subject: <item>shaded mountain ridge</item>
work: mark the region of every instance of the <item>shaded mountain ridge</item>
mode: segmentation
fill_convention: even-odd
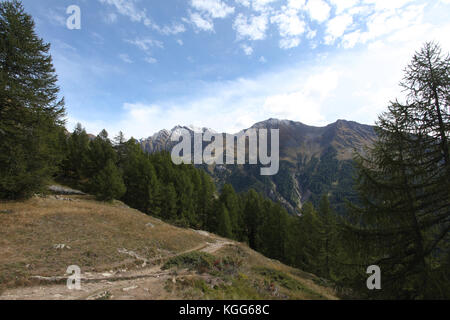
[[[374,142],[376,135],[373,127],[352,121],[340,120],[323,127],[310,126],[302,123],[288,120],[270,119],[255,124],[249,128],[258,129],[280,129],[280,169],[278,174],[274,176],[260,176],[259,165],[201,165],[214,179],[219,188],[228,182],[239,192],[253,188],[272,199],[281,203],[292,213],[296,213],[306,201],[311,201],[316,204],[322,194],[328,193],[331,201],[337,209],[342,211],[344,199],[354,197],[353,186],[353,175],[354,171],[352,161],[355,150],[360,151]],[[162,130],[151,137],[139,140],[140,145],[147,152],[171,151],[178,142],[171,141],[171,136],[179,133],[181,129],[185,129],[193,136],[194,132],[216,132],[208,128],[194,128],[190,126],[177,126],[170,130]],[[208,144],[204,143],[203,148]]]

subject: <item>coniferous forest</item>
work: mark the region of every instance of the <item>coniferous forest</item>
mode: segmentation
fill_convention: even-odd
[[[401,83],[406,95],[405,101],[396,100],[391,102],[376,124],[378,140],[375,145],[355,155],[354,164],[357,173],[353,183],[359,199],[340,203],[345,207],[345,215],[336,213],[325,193],[315,206],[310,202],[303,205],[300,215],[290,215],[281,204],[273,202],[254,190],[237,194],[229,183],[217,190],[214,181],[206,172],[191,165],[174,165],[168,152],[146,154],[135,139],[125,140],[123,132],[112,138],[104,129],[97,137],[90,137],[80,123],[71,133],[65,128],[65,100],[60,98],[56,72],[49,53],[50,45],[37,35],[32,17],[25,12],[19,1],[0,2],[0,199],[5,200],[26,199],[44,190],[54,180],[93,195],[100,201],[120,200],[131,207],[178,226],[213,232],[221,236],[243,242],[264,255],[317,275],[329,282],[346,298],[392,299],[450,299],[450,111],[450,57],[434,42],[427,43],[415,53],[406,69]],[[377,264],[383,271],[383,290],[368,291],[366,285],[366,268]]]

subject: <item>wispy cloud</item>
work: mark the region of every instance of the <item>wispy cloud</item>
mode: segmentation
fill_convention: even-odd
[[[98,0],[102,3],[112,6],[116,9],[118,13],[129,18],[132,22],[143,23],[144,25],[153,29],[164,35],[172,35],[185,32],[186,30],[183,24],[179,22],[175,22],[170,25],[161,26],[154,22],[148,15],[146,9],[142,9],[138,8],[135,0]],[[105,18],[107,22],[112,23],[117,22],[117,15],[114,13],[108,13]]]
[[[129,64],[133,63],[133,62],[128,55],[129,54],[119,54],[119,58],[124,62]]]
[[[249,56],[253,54],[253,48],[250,46],[246,44],[242,44],[241,47],[244,52],[247,56]]]
[[[268,22],[269,22],[267,14],[262,14],[257,16],[253,15],[247,18],[244,14],[239,14],[236,18],[234,22],[233,27],[237,33],[238,39],[261,40],[266,39],[266,33],[268,26]]]
[[[224,1],[218,0],[191,0],[191,6],[195,9],[200,11],[208,15],[213,19],[220,18],[224,18],[231,14],[234,14],[235,8],[227,5]]]
[[[211,19],[212,18],[202,16],[201,14],[197,12],[193,12],[189,11],[189,19],[183,18],[183,22],[184,21],[193,25],[194,26],[196,31],[203,31],[214,32],[214,25]]]
[[[164,48],[163,42],[149,38],[148,38],[143,39],[139,38],[131,40],[129,39],[124,40],[128,43],[132,44],[136,46],[140,49],[147,52],[148,51],[152,48],[156,47],[159,48]]]

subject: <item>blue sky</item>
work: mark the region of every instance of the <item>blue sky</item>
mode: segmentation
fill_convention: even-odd
[[[129,137],[146,137],[164,128],[169,129],[179,124],[213,128],[218,131],[236,132],[268,118],[290,119],[312,125],[324,125],[342,118],[372,124],[391,100],[402,95],[398,86],[404,68],[413,54],[426,41],[437,40],[447,52],[450,48],[450,0],[423,1],[419,0],[126,0],[22,0],[26,10],[34,17],[39,35],[52,44],[51,51],[59,78],[61,93],[66,99],[68,129],[80,122],[93,134],[105,128],[114,136],[120,129]],[[77,4],[81,10],[81,30],[68,30],[66,8]]]

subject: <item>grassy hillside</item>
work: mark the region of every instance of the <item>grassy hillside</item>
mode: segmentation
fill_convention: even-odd
[[[227,240],[205,232],[178,228],[129,208],[118,201],[112,204],[96,202],[89,196],[52,196],[40,198],[36,197],[28,201],[0,203],[0,299],[175,299],[179,298],[194,299],[334,299],[333,290],[317,283],[323,282],[314,276],[286,266],[276,261],[266,258],[250,249],[246,245]],[[79,265],[82,271],[82,291],[69,291],[64,284],[66,280],[65,271],[69,265]]]

